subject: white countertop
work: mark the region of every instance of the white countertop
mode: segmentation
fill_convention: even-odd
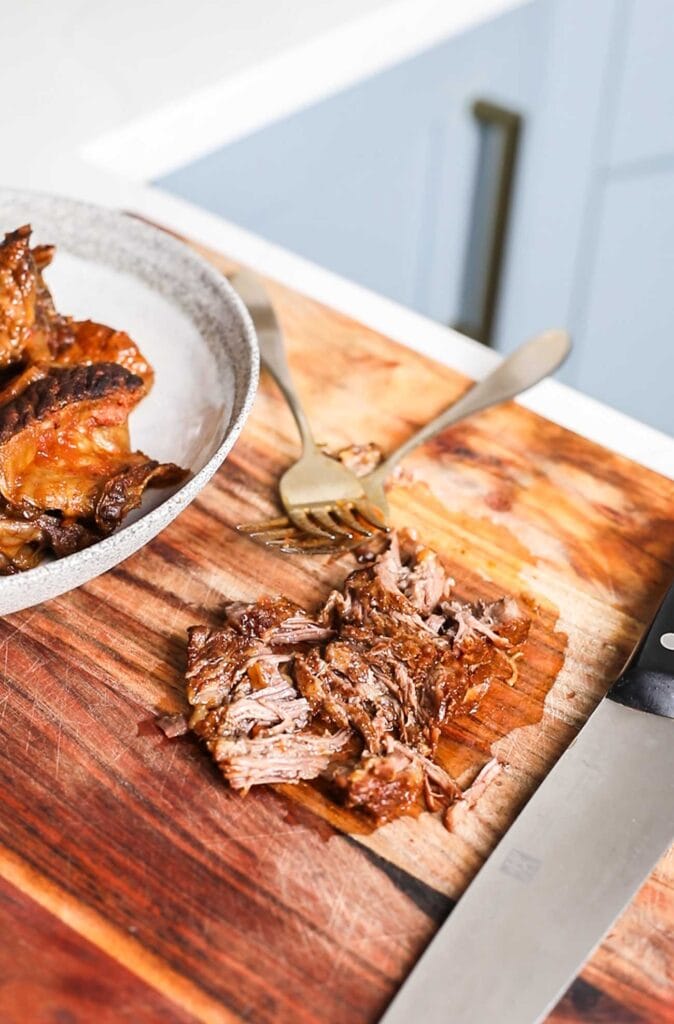
[[[0,73],[0,93],[5,97],[0,185],[49,191],[133,210],[230,255],[471,376],[480,376],[499,359],[497,354],[441,326],[287,252],[211,214],[145,184],[149,180],[419,52],[460,31],[516,5],[522,0],[342,0],[337,4],[324,0],[163,0],[162,4],[145,0],[23,0],[18,4],[0,0],[4,45]],[[530,391],[522,403],[563,425],[674,478],[674,440],[551,380]]]

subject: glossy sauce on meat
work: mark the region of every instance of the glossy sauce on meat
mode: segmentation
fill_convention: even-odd
[[[453,583],[435,553],[418,543],[411,533],[389,536],[386,548],[347,578],[342,591],[334,591],[313,618],[285,598],[264,598],[249,606],[233,605],[222,629],[192,628],[188,645],[187,697],[193,709],[188,726],[203,740],[231,786],[245,790],[256,784],[320,778],[337,799],[379,823],[419,809],[422,803],[431,811],[444,809],[461,795],[457,784],[434,759],[443,726],[455,715],[474,711],[494,678],[507,682],[513,675],[513,657],[527,638],[529,624],[512,599],[466,604],[453,599]]]
[[[123,331],[90,321],[75,321],[58,313],[42,273],[54,257],[53,246],[30,247],[31,228],[26,225],[7,235],[0,245],[0,524],[0,574],[21,571],[35,566],[48,553],[61,557],[93,542],[118,527],[128,512],[140,503],[145,488],[177,483],[185,472],[172,464],[164,465],[131,448],[127,416],[153,385],[154,372],[133,339]]]

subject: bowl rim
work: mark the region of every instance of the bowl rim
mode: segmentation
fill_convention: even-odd
[[[49,205],[69,206],[80,215],[90,214],[102,219],[124,224],[125,230],[141,241],[149,242],[169,253],[194,262],[233,310],[241,328],[240,336],[245,359],[235,388],[233,405],[223,438],[202,468],[186,480],[172,495],[128,525],[124,526],[86,548],[10,576],[0,577],[0,597],[7,600],[14,591],[18,594],[28,586],[35,590],[43,580],[46,586],[69,572],[101,564],[87,580],[123,561],[155,536],[184,510],[215,474],[236,442],[250,413],[257,391],[259,379],[259,350],[256,332],[247,308],[224,274],[180,238],[132,213],[51,193],[0,187],[0,207],[10,200],[35,205],[37,215],[41,205],[47,216]],[[122,536],[125,554],[119,551]],[[76,583],[61,590],[72,589],[81,584]]]

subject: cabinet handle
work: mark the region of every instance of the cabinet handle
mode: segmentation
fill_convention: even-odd
[[[479,152],[466,251],[458,322],[454,324],[456,329],[489,346],[491,342],[502,274],[506,238],[514,185],[514,175],[522,123],[521,115],[491,102],[479,99],[472,104],[472,112],[480,130]]]

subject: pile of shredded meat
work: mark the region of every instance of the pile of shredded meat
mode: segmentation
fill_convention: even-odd
[[[202,739],[231,787],[244,791],[258,784],[289,782],[319,778],[347,806],[359,809],[377,824],[424,805],[432,811],[448,807],[461,793],[456,783],[434,759],[444,724],[457,714],[473,712],[493,680],[512,681],[516,662],[530,626],[513,599],[467,604],[453,598],[453,584],[436,553],[418,543],[411,532],[389,535],[385,549],[347,577],[343,591],[333,591],[314,618],[285,597],[260,599],[252,605],[230,604],[222,629],[195,626],[189,631],[187,695],[192,711],[187,726]],[[160,723],[173,736],[184,729],[177,718]]]
[[[170,485],[183,478],[185,472],[173,464],[161,464],[131,449],[127,420],[131,411],[148,392],[153,382],[153,370],[128,334],[91,321],[75,321],[58,313],[42,274],[54,256],[53,246],[30,247],[31,228],[26,225],[6,235],[0,246],[0,575],[33,568],[48,552],[58,557],[82,548],[114,530],[130,510],[140,504],[145,487]]]

